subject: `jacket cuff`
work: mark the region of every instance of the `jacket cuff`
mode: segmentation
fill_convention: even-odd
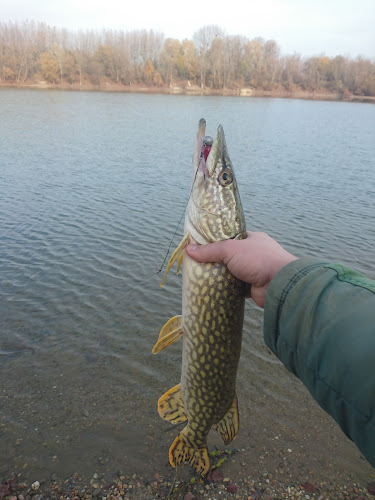
[[[277,355],[277,342],[279,335],[279,322],[283,306],[287,297],[289,292],[300,279],[313,270],[324,266],[328,263],[312,257],[304,257],[291,262],[283,267],[272,280],[267,290],[266,295],[264,311],[264,340],[268,347]]]

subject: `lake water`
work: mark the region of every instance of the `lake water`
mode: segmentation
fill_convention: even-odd
[[[26,478],[48,478],[52,473],[64,477],[77,472],[90,478],[93,473],[168,471],[168,449],[178,431],[160,419],[155,408],[158,397],[180,380],[181,344],[175,344],[155,357],[150,352],[165,321],[181,311],[181,277],[170,274],[162,290],[158,272],[186,205],[190,187],[193,143],[199,117],[207,119],[207,133],[213,136],[219,123],[223,124],[244,207],[248,229],[268,232],[296,255],[315,255],[345,263],[375,278],[375,140],[375,105],[271,99],[171,96],[19,90],[0,90],[0,478],[19,470]],[[281,365],[262,343],[262,311],[248,301],[238,382],[242,429],[235,444],[244,455],[227,466],[232,475],[241,474],[241,462],[258,469],[267,454],[269,467],[285,449],[301,450],[293,469],[315,471],[316,476],[326,477],[328,465],[357,478],[371,469],[330,418],[321,411],[304,388]],[[181,224],[173,241],[172,250],[178,245],[183,228]],[[208,446],[223,446],[213,434]]]

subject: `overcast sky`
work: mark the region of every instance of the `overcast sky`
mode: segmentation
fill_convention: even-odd
[[[283,54],[298,53],[305,56],[325,54],[329,56],[341,55],[355,57],[360,54],[375,60],[375,0],[198,0],[137,0],[130,2],[126,0],[0,0],[0,21],[21,21],[34,19],[48,24],[73,30],[80,29],[101,28],[121,29],[128,31],[136,29],[151,29],[163,33],[167,37],[182,39],[192,39],[194,32],[203,26],[214,24],[218,25],[229,35],[244,35],[250,39],[258,36],[276,40]]]

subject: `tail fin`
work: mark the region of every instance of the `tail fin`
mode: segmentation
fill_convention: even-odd
[[[187,432],[188,434],[187,425],[181,432],[174,441],[169,451],[169,457],[170,463],[173,467],[177,467],[180,463],[189,462],[193,466],[196,471],[204,475],[209,471],[210,466],[210,462],[208,454],[207,445],[205,444],[201,447],[194,447],[187,438]]]

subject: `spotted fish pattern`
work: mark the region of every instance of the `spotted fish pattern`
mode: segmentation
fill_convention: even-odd
[[[239,424],[236,390],[236,377],[241,348],[244,307],[244,284],[230,273],[225,265],[216,263],[197,263],[187,256],[184,250],[190,241],[201,244],[231,238],[241,239],[246,235],[244,217],[232,166],[227,149],[223,129],[219,126],[216,138],[207,155],[205,136],[205,120],[199,121],[193,165],[193,184],[185,221],[185,236],[168,263],[166,274],[175,261],[183,265],[182,300],[182,315],[171,318],[163,327],[153,351],[157,353],[182,337],[183,343],[181,381],[158,400],[158,411],[161,417],[175,424],[187,421],[187,425],[176,438],[169,451],[170,464],[174,467],[188,461],[196,470],[204,475],[208,472],[210,464],[206,441],[211,427],[215,428],[226,445],[238,434]]]

